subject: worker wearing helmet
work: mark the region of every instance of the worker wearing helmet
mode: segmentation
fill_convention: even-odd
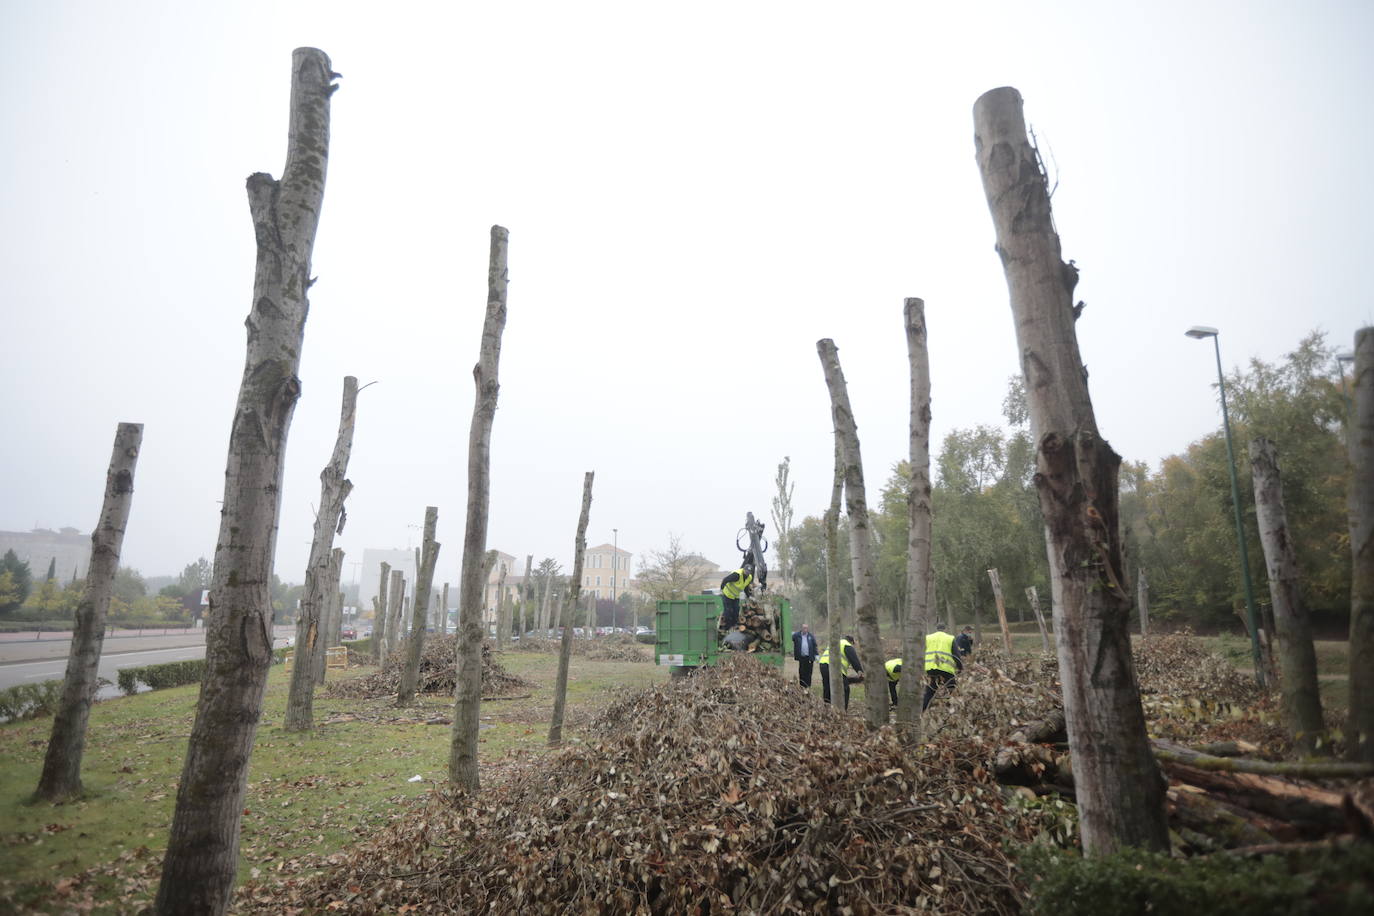
[[[864,678],[862,666],[859,656],[850,636],[846,635],[840,639],[840,655],[841,673],[843,681],[844,703],[845,710],[849,705],[851,684],[861,682]],[[829,675],[830,647],[826,647],[818,660],[823,688],[823,700],[827,703],[831,703],[831,691]]]
[[[923,700],[923,711],[927,708],[936,692],[947,685],[951,691],[954,686],[956,674],[962,670],[962,662],[953,649],[954,636],[938,628],[926,636],[925,666],[927,677],[927,683]]]

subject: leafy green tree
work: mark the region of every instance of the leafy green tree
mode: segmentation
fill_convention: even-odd
[[[796,613],[817,620],[824,618],[826,606],[826,567],[824,526],[821,517],[808,516],[790,530],[787,542],[789,557],[788,566],[794,590]],[[846,606],[852,605],[852,577],[846,519],[841,517],[839,543],[842,582],[838,590],[841,602]]]
[[[14,575],[9,569],[2,569],[0,573],[0,614],[7,613],[22,605],[24,599]]]
[[[9,613],[20,607],[29,596],[32,585],[32,574],[27,562],[20,561],[12,549],[7,551],[0,560],[0,574],[9,574],[9,584],[4,591],[0,593],[0,614]]]
[[[147,587],[143,577],[138,570],[127,567],[120,567],[116,573],[114,585],[114,596],[131,606],[147,594]]]
[[[182,595],[187,595],[195,591],[206,589],[210,587],[213,567],[209,560],[201,556],[197,561],[186,566],[181,573],[177,581]]]

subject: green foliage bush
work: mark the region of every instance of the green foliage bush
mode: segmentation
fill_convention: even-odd
[[[127,696],[136,693],[140,682],[155,690],[200,682],[204,676],[206,663],[203,658],[183,661],[121,669],[118,673],[118,685]]]
[[[1030,846],[1018,857],[1033,894],[1028,912],[1045,916],[1128,916],[1146,912],[1163,916],[1191,916],[1200,912],[1213,916],[1251,916],[1256,913],[1315,914],[1330,916],[1374,913],[1374,843],[1365,842],[1286,856],[1266,856],[1257,860],[1221,854],[1184,859],[1130,849],[1104,858],[1086,859],[1076,853],[1044,846]]]
[[[63,692],[64,681],[60,680],[46,680],[37,684],[23,684],[0,690],[0,721],[15,721],[55,713]]]

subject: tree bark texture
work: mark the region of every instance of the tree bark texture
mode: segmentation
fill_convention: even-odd
[[[1137,604],[1139,619],[1140,632],[1143,637],[1148,632],[1149,612],[1149,604],[1148,600],[1149,592],[1148,580],[1146,571],[1142,566],[1138,571],[1136,579],[1137,593]]]
[[[475,403],[471,422],[468,453],[468,499],[459,597],[460,615],[457,667],[458,672],[448,777],[455,786],[475,793],[480,787],[477,750],[481,694],[481,648],[484,640],[483,601],[486,582],[481,578],[487,537],[490,482],[490,441],[499,392],[498,372],[501,340],[506,320],[508,272],[507,264],[508,232],[501,226],[491,227],[487,304],[477,364],[474,368]]]
[[[585,536],[589,521],[594,473],[588,470],[585,474],[581,508],[575,540],[574,569],[568,590],[561,603],[560,622],[561,631],[559,663],[556,679],[553,710],[548,740],[549,747],[558,747],[562,740],[562,729],[565,715],[567,686],[574,626],[573,615],[580,598],[586,540]]]
[[[441,545],[435,540],[437,523],[437,507],[426,507],[423,531],[422,554],[412,605],[412,611],[406,661],[400,680],[396,705],[403,706],[411,704],[414,700],[419,678],[420,663],[426,627],[426,618],[436,562]]]
[[[391,574],[392,578],[389,590],[389,599],[390,607],[388,611],[387,644],[383,654],[388,657],[397,647],[400,636],[399,622],[402,617],[406,588],[403,570],[392,570]]]
[[[496,646],[498,651],[504,651],[509,628],[508,611],[505,590],[507,571],[507,565],[502,563],[499,570],[497,588],[496,611],[495,615],[496,623]]]
[[[1318,688],[1317,665],[1309,613],[1301,594],[1297,561],[1287,524],[1276,446],[1263,436],[1250,442],[1250,456],[1259,533],[1265,559],[1281,668],[1281,696],[1287,725],[1297,747],[1307,754],[1326,749],[1322,709]]]
[[[551,571],[545,578],[543,594],[541,598],[541,604],[537,629],[542,630],[551,629],[550,604],[555,576]]]
[[[336,619],[341,613],[338,587],[343,565],[344,551],[340,548],[333,548],[330,553],[320,611],[321,617],[320,634],[309,654],[297,649],[298,660],[308,657],[313,668],[313,680],[316,685],[324,683],[327,672],[327,647],[338,644],[336,633]]]
[[[353,486],[346,478],[355,422],[358,386],[356,377],[348,376],[344,378],[340,422],[333,453],[321,473],[321,496],[315,523],[295,639],[296,652],[299,657],[312,653],[321,636],[321,609],[325,594],[321,578],[327,569],[335,535],[341,533],[346,522],[344,503]],[[284,723],[287,731],[303,731],[313,728],[313,705],[314,671],[311,665],[294,664],[293,668]]]
[[[976,155],[1008,284],[1037,456],[1036,483],[1047,528],[1052,583],[1056,584],[1054,629],[1075,778],[1083,849],[1089,855],[1107,854],[1125,845],[1168,850],[1164,783],[1148,743],[1128,632],[1130,600],[1123,588],[1117,480],[1120,458],[1098,434],[1075,332],[1076,315],[1072,295],[1078,277],[1075,267],[1062,261],[1045,176],[1036,150],[1028,143],[1020,93],[1009,87],[986,92],[974,106]]]
[[[907,571],[907,604],[902,626],[903,672],[899,685],[896,719],[903,742],[909,747],[916,747],[921,737],[921,702],[924,691],[924,651],[926,634],[934,615],[934,581],[931,568],[932,532],[930,461],[931,390],[927,331],[922,298],[907,298],[904,304],[904,319],[910,367],[909,455],[910,477],[907,496],[909,529]]]
[[[288,153],[281,181],[261,172],[248,177],[247,189],[257,246],[252,308],[247,321],[246,361],[230,435],[220,530],[217,541],[206,632],[206,669],[182,775],[155,907],[156,914],[220,914],[227,910],[233,887],[248,766],[272,655],[272,608],[270,591],[287,435],[300,388],[298,371],[311,282],[311,259],[327,171],[330,99],[335,88],[329,58],[318,49],[300,48],[293,53]]]
[[[1349,708],[1346,731],[1347,755],[1353,761],[1374,763],[1374,327],[1365,327],[1356,332],[1353,389],[1353,420],[1350,431],[1350,461],[1351,465],[1349,507],[1352,560],[1351,616],[1349,647]]]
[[[102,649],[106,618],[132,502],[134,474],[141,445],[143,424],[121,423],[117,426],[99,521],[92,535],[92,553],[83,594],[77,609],[60,704],[56,712],[35,799],[56,802],[82,795],[81,768],[90,709],[98,688],[98,665]]]
[[[1048,631],[1043,614],[1036,586],[1031,586],[1026,589],[1026,595],[1033,612],[1042,640],[1042,652],[1048,656],[1051,652]]]
[[[533,589],[531,581],[533,555],[527,555],[525,572],[520,589],[520,616],[517,629],[522,635],[533,625],[531,616],[527,612],[529,598],[533,597]]]
[[[440,615],[440,627],[438,631],[441,635],[447,635],[449,599],[449,591],[450,583],[444,582],[442,589]]]
[[[386,562],[380,562],[378,594],[375,600],[374,622],[371,647],[372,658],[375,664],[381,665],[384,659],[383,645],[385,637],[385,630],[388,602],[388,591],[390,572],[390,565]]]
[[[998,612],[999,623],[1004,642],[1004,648],[1008,655],[1012,655],[1012,645],[1004,597],[1001,586],[999,570],[995,569],[986,570],[992,587],[996,607]]]
[[[857,428],[848,397],[847,388],[834,342],[824,338],[817,345],[831,399],[834,428],[840,442],[844,466],[844,489],[849,528],[859,655],[868,685],[865,692],[868,726],[875,729],[887,723],[889,700],[879,676],[885,669],[877,615],[877,584],[872,552],[873,539],[871,535]],[[839,647],[835,643],[832,654],[832,670],[840,666],[835,664]]]

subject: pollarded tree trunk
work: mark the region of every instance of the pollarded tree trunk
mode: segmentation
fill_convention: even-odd
[[[142,439],[143,424],[121,423],[117,427],[99,522],[92,535],[92,552],[84,592],[75,613],[75,621],[60,704],[56,712],[35,799],[56,802],[82,794],[83,787],[80,775],[90,708],[98,688],[98,665],[102,649],[106,618],[132,500],[134,474]]]
[[[844,465],[838,429],[834,433],[834,462],[831,499],[823,520],[826,550],[826,600],[829,629],[829,663],[828,668],[832,706],[837,709],[841,708],[843,693],[843,677],[840,659],[840,643],[845,631],[842,602],[840,596],[841,569],[839,559],[839,540],[838,529],[844,482]]]
[[[910,367],[909,459],[910,475],[907,495],[908,511],[907,605],[901,629],[903,669],[899,687],[896,719],[903,742],[913,748],[920,742],[926,633],[934,616],[934,581],[931,568],[932,532],[930,460],[931,390],[927,332],[922,298],[907,298],[904,304],[904,319]]]
[[[1084,851],[1098,856],[1128,845],[1166,851],[1169,845],[1164,806],[1164,782],[1149,747],[1128,634],[1130,599],[1123,588],[1117,477],[1120,460],[1098,433],[1075,333],[1076,311],[1072,297],[1078,271],[1062,261],[1044,173],[1026,134],[1020,94],[1005,87],[984,94],[974,106],[977,158],[1009,289],[1037,455],[1036,482],[1047,526],[1051,579],[1058,587],[1054,605],[1056,640]]]
[[[536,629],[545,631],[551,628],[550,617],[550,601],[553,589],[554,575],[551,569],[545,578],[538,619],[538,623]]]
[[[561,635],[559,662],[555,687],[554,704],[548,740],[549,747],[556,747],[561,744],[566,702],[567,686],[574,626],[573,613],[579,602],[586,540],[585,536],[589,521],[594,472],[585,472],[581,509],[575,539],[574,567],[568,590],[561,603],[560,621]]]
[[[297,378],[311,282],[311,256],[322,202],[327,166],[330,100],[334,77],[327,54],[305,47],[294,51],[287,162],[280,182],[261,172],[248,177],[247,189],[258,249],[251,312],[248,318],[246,362],[231,431],[220,529],[217,541],[206,632],[206,669],[183,770],[155,907],[157,914],[218,914],[226,911],[232,894],[248,766],[272,655],[271,584],[287,434],[301,384]]]
[[[495,613],[496,623],[496,646],[498,651],[504,650],[509,628],[505,587],[507,572],[507,565],[502,563],[499,570],[497,588],[496,609]]]
[[[346,478],[355,422],[358,386],[356,377],[348,376],[344,378],[340,423],[333,452],[329,461],[321,472],[321,493],[298,618],[295,644],[298,657],[311,653],[320,637],[320,610],[325,594],[320,579],[326,570],[336,533],[341,533],[346,522],[344,503],[353,486]],[[287,731],[303,731],[313,728],[313,671],[311,666],[298,664],[293,667],[284,722]]]
[[[1045,655],[1049,655],[1051,651],[1049,641],[1049,637],[1036,586],[1031,586],[1026,589],[1026,595],[1033,612],[1042,640],[1042,651]]]
[[[987,571],[992,588],[1005,650],[1009,656],[1013,653],[1004,597],[1001,586],[999,571],[994,568]]]
[[[526,569],[520,588],[520,617],[518,622],[517,631],[522,635],[533,626],[533,622],[527,610],[529,598],[533,597],[533,590],[531,582],[532,564],[533,555],[527,555]]]
[[[506,319],[508,274],[507,265],[508,231],[501,226],[491,227],[488,285],[489,290],[478,361],[474,368],[475,401],[470,430],[468,454],[468,500],[459,598],[460,628],[457,653],[457,682],[449,765],[449,782],[474,794],[480,787],[477,749],[481,695],[481,650],[485,635],[483,600],[485,583],[482,579],[483,555],[486,548],[490,478],[490,441],[499,392],[498,372],[501,341]]]
[[[844,482],[849,528],[859,655],[866,681],[867,724],[875,729],[887,723],[889,700],[880,675],[885,671],[877,612],[877,585],[872,553],[872,545],[859,441],[845,381],[839,362],[837,349],[830,339],[822,339],[817,345],[831,399],[833,423],[840,440],[844,465]],[[837,659],[832,651],[832,669]]]
[[[441,635],[447,635],[449,601],[449,583],[445,582],[442,587],[440,612],[438,633]]]
[[[1346,730],[1347,754],[1350,760],[1374,763],[1374,327],[1365,327],[1356,332],[1353,389],[1353,418],[1349,445],[1351,473],[1349,508],[1352,561],[1351,614],[1349,648],[1349,710]]]
[[[378,595],[375,599],[375,608],[371,650],[374,663],[381,665],[384,659],[383,643],[385,638],[386,622],[388,603],[388,591],[390,572],[390,565],[386,562],[381,562],[379,577]]]
[[[406,581],[402,570],[392,570],[392,577],[389,592],[390,607],[388,611],[387,645],[384,651],[388,657],[398,647],[401,635],[399,622],[402,618],[405,605]]]
[[[406,663],[401,675],[397,698],[397,706],[404,706],[413,703],[418,683],[420,663],[426,625],[425,620],[429,602],[428,597],[432,589],[434,570],[441,545],[436,541],[437,507],[430,506],[426,510],[423,531],[422,556],[415,589]]]
[[[1141,567],[1137,574],[1137,602],[1139,617],[1140,632],[1142,636],[1146,635],[1148,630],[1149,611],[1148,596],[1148,581],[1145,569]]]
[[[339,588],[345,551],[340,548],[333,548],[330,553],[321,607],[320,635],[309,657],[312,661],[314,683],[323,685],[327,674],[327,649],[333,646],[339,645],[339,621],[342,605]],[[297,653],[301,657],[305,657],[303,653]]]
[[[1264,437],[1258,437],[1250,443],[1250,456],[1259,531],[1266,564],[1281,667],[1281,695],[1288,727],[1298,748],[1307,753],[1326,750],[1325,732],[1318,686],[1317,666],[1309,613],[1301,594],[1297,561],[1287,525],[1276,447]]]

